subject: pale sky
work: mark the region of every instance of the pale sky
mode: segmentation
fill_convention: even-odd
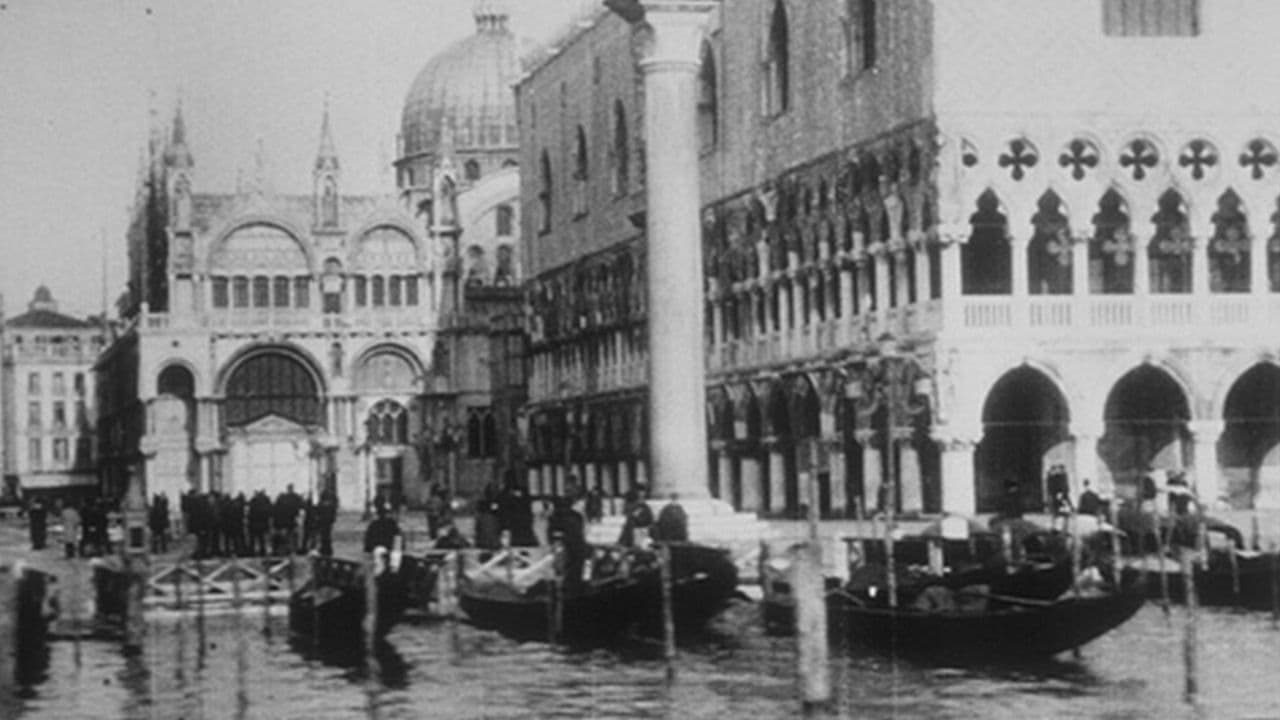
[[[343,191],[357,193],[391,189],[394,180],[390,170],[403,100],[416,73],[432,56],[475,30],[469,0],[0,0],[0,288],[7,317],[23,312],[38,284],[48,284],[65,313],[88,314],[102,308],[105,243],[108,297],[112,303],[125,284],[125,232],[153,103],[160,120],[168,124],[179,95],[196,166],[195,191],[222,192],[233,190],[239,168],[251,174],[258,138],[262,138],[268,178],[280,192],[309,192],[325,94],[330,94],[332,129],[343,170]],[[515,32],[543,41],[595,0],[508,0]]]

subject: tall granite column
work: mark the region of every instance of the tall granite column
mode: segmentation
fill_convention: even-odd
[[[703,275],[698,164],[699,149],[696,124],[696,86],[701,46],[710,14],[720,3],[704,0],[612,0],[607,4],[635,26],[642,35],[640,67],[643,75],[647,213],[646,217],[649,375],[650,473],[654,497],[676,492],[692,498],[707,498],[707,446],[703,353],[690,350],[703,347]]]

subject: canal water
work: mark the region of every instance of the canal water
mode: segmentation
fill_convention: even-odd
[[[48,676],[18,708],[17,718],[61,720],[122,718],[159,720],[329,718],[489,720],[519,718],[770,719],[800,717],[794,673],[794,640],[764,636],[751,605],[743,603],[719,619],[713,632],[680,650],[675,681],[667,683],[662,660],[651,648],[567,653],[540,643],[519,644],[460,623],[411,624],[397,627],[374,669],[342,658],[318,657],[288,640],[285,616],[252,610],[203,618],[174,614],[152,618],[145,650],[140,657],[124,658],[116,645],[98,641],[58,641],[52,647]],[[1198,618],[1201,701],[1195,706],[1183,701],[1183,609],[1175,607],[1167,617],[1157,605],[1148,605],[1129,623],[1085,648],[1077,661],[1068,654],[1036,666],[967,668],[928,667],[855,652],[835,652],[832,665],[838,693],[836,716],[855,718],[1280,718],[1280,635],[1267,614],[1203,610]]]

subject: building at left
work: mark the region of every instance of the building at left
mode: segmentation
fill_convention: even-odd
[[[104,329],[100,319],[81,318],[62,313],[49,288],[40,285],[24,312],[4,321],[2,386],[3,408],[4,484],[0,494],[9,499],[36,495],[64,497],[93,492],[96,488],[94,433],[96,414],[93,362],[104,346]]]

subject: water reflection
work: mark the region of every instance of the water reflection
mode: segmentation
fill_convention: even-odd
[[[452,720],[526,717],[688,719],[736,717],[781,718],[797,716],[793,640],[763,635],[750,608],[736,608],[717,630],[680,647],[675,682],[667,684],[661,654],[641,644],[616,651],[567,652],[539,643],[519,643],[456,622],[400,626],[368,658],[361,648],[331,649],[287,638],[286,619],[277,609],[264,620],[260,611],[231,615],[153,617],[143,655],[125,659],[113,643],[84,642],[78,668],[72,643],[54,643],[47,678],[20,710],[23,718],[176,718],[379,718],[448,717]],[[1280,716],[1274,669],[1280,666],[1280,635],[1263,615],[1207,612],[1200,617],[1202,701],[1195,707],[1182,702],[1181,622],[1166,623],[1158,608],[1147,607],[1128,625],[1085,648],[1082,657],[1013,666],[930,667],[854,651],[832,658],[839,716],[866,718],[1079,718],[1220,718]]]

